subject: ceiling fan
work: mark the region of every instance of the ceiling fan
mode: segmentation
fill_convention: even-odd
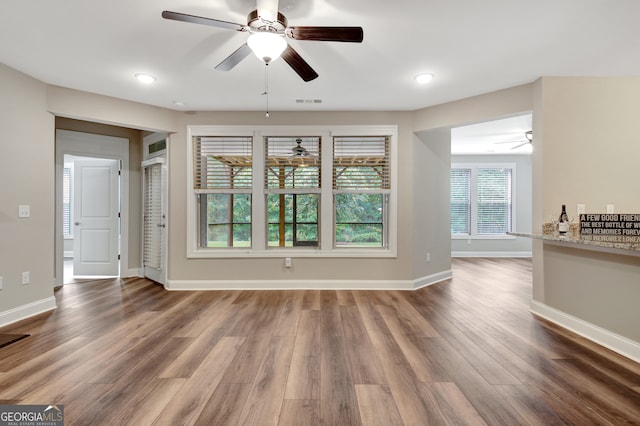
[[[302,139],[299,138],[295,140],[297,145],[291,148],[292,153],[291,157],[295,158],[296,157],[315,157],[315,155],[311,153],[305,148],[302,145],[301,147]]]
[[[318,77],[317,72],[288,44],[287,39],[300,40],[347,42],[360,43],[363,39],[363,27],[311,26],[289,26],[286,17],[278,11],[278,0],[257,0],[257,9],[250,12],[247,18],[247,24],[241,24],[176,12],[162,11],[162,17],[166,19],[206,25],[243,32],[250,34],[246,42],[216,66],[216,70],[227,71],[232,69],[253,51],[267,65],[281,56],[288,65],[306,82],[313,80]]]
[[[524,140],[507,141],[495,142],[495,144],[497,144],[518,143],[518,145],[511,147],[511,151],[525,145],[530,144],[532,144],[533,138],[532,131],[530,130],[525,132],[524,133]]]

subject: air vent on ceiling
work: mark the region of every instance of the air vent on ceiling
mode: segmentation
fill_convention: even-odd
[[[310,104],[312,103],[317,104],[322,103],[322,100],[320,99],[296,99],[296,103],[300,104],[304,103],[305,104]]]

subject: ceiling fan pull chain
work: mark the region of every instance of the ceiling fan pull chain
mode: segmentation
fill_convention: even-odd
[[[269,99],[268,78],[268,63],[265,63],[265,90],[262,94],[266,96],[266,110],[265,117],[269,119]]]

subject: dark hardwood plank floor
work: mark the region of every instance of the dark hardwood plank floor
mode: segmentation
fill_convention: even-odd
[[[640,425],[640,365],[530,314],[531,264],[528,259],[453,259],[454,279],[416,291],[248,291],[168,292],[147,279],[83,281],[67,285],[56,291],[58,309],[0,329],[0,333],[32,335],[0,349],[0,404],[64,404],[67,425],[440,425]]]

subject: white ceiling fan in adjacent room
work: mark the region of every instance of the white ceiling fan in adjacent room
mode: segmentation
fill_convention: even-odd
[[[532,144],[533,138],[533,132],[530,130],[527,131],[525,131],[522,137],[516,140],[495,142],[495,144],[518,144],[509,148],[511,149],[512,151],[528,144]]]
[[[532,113],[505,118],[458,127],[451,129],[451,153],[455,155],[476,154],[531,154],[533,140],[532,123]]]

